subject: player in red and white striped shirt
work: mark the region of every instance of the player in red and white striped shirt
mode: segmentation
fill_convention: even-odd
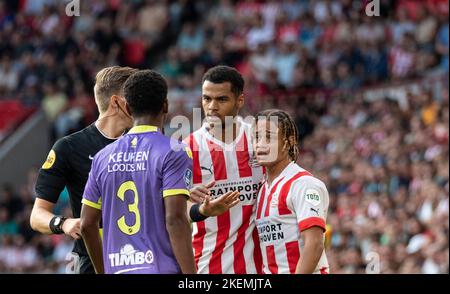
[[[263,168],[253,162],[252,134],[251,125],[238,118],[238,113],[244,103],[244,97],[243,92],[244,82],[240,73],[233,68],[225,66],[218,66],[209,70],[203,77],[202,96],[202,105],[207,121],[202,128],[190,135],[188,141],[193,154],[193,182],[195,187],[191,192],[191,198],[198,201],[205,197],[213,199],[230,191],[240,191],[240,203],[217,217],[211,217],[193,224],[193,244],[195,259],[199,273],[223,274],[231,274],[262,273],[262,260],[255,223],[256,201],[259,188],[263,178]],[[226,127],[226,117],[233,117],[233,123]]]
[[[328,264],[324,249],[324,233],[326,229],[326,218],[329,201],[327,189],[324,183],[299,166],[295,162],[298,156],[298,132],[295,124],[286,112],[279,110],[266,110],[257,115],[255,140],[256,156],[260,165],[265,166],[267,170],[266,181],[260,191],[258,197],[256,220],[263,260],[263,272],[270,274],[319,273],[325,274],[329,272]],[[273,122],[274,118],[278,123]]]

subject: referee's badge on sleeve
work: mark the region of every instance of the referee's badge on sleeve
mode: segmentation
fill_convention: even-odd
[[[52,167],[56,160],[56,154],[54,150],[51,150],[48,155],[46,160],[42,166],[42,169],[50,169]]]

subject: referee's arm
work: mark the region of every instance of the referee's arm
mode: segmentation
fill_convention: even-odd
[[[53,233],[50,228],[49,224],[54,215],[52,212],[55,205],[54,203],[47,201],[42,199],[36,198],[31,214],[30,219],[30,224],[32,229],[41,233],[47,234],[51,234]]]
[[[55,204],[44,199],[36,198],[31,214],[30,219],[30,224],[32,229],[41,233],[46,234],[51,234],[58,233],[51,230],[51,224],[52,220],[56,217],[52,212]],[[65,219],[61,226],[61,233],[68,235],[75,239],[80,239],[80,218],[69,218]]]
[[[79,218],[74,219],[72,218],[65,219],[54,215],[53,210],[61,192],[66,185],[65,175],[68,174],[67,151],[69,147],[65,140],[61,139],[56,142],[39,172],[36,187],[36,192],[37,196],[30,217],[30,224],[32,229],[41,233],[48,234],[60,234],[64,233],[75,239],[80,239],[80,222]]]

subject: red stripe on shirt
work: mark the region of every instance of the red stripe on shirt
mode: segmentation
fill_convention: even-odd
[[[227,212],[217,217],[217,231],[216,242],[215,247],[209,262],[209,274],[222,274],[222,266],[221,257],[223,253],[227,239],[229,238],[230,224],[230,211],[228,210]]]
[[[270,245],[266,247],[266,251],[267,255],[268,265],[269,269],[272,274],[278,274],[278,267],[276,262],[276,258],[275,254],[274,245]]]
[[[196,265],[197,271],[198,269],[198,265],[200,258],[201,258],[204,244],[204,238],[206,233],[205,226],[205,222],[203,221],[199,221],[201,222],[196,222],[197,230],[197,231],[193,238],[193,244],[194,254]]]
[[[208,145],[212,160],[214,168],[214,176],[216,181],[222,180],[226,180],[227,178],[227,172],[226,167],[225,158],[223,150],[220,146],[209,140],[207,140]]]
[[[288,242],[285,244],[287,257],[289,268],[291,274],[295,274],[296,269],[300,256],[299,246],[298,241],[291,241],[293,242]]]
[[[202,176],[200,164],[199,151],[199,146],[193,134],[191,134],[189,140],[190,149],[191,149],[193,157],[193,182],[194,184],[198,184],[202,183]]]
[[[256,226],[253,231],[252,235],[254,246],[254,251],[253,256],[254,262],[256,269],[257,274],[262,274],[263,272],[262,262],[263,263],[262,257],[261,246],[260,248],[259,237],[258,232]]]
[[[250,177],[252,176],[252,170],[249,163],[250,163],[250,158],[248,150],[248,143],[247,138],[245,132],[241,138],[236,147],[236,154],[238,163],[239,171],[239,175],[241,178]]]
[[[266,188],[265,184],[263,184],[262,191],[261,190],[260,196],[258,200],[257,212],[256,219],[259,219],[261,216],[262,209],[264,202],[265,198]]]
[[[246,264],[244,254],[245,237],[247,229],[250,225],[250,220],[253,210],[253,205],[243,205],[242,208],[242,224],[238,230],[236,240],[233,247],[234,255],[234,260],[233,264],[234,268],[234,274],[246,274]]]
[[[273,195],[277,189],[279,185],[284,178],[283,176],[276,184],[275,184],[271,190],[266,203],[265,211],[264,215],[265,217],[269,216],[270,208],[270,204],[272,200],[273,196]],[[282,195],[281,193],[280,195]]]
[[[292,183],[301,177],[307,175],[312,176],[309,172],[305,171],[296,174],[295,176],[285,183],[281,189],[279,196],[278,203],[278,207],[279,215],[287,215],[292,213],[290,209],[288,208],[286,200],[292,185]]]

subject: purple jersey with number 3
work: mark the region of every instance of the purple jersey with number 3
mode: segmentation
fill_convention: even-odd
[[[103,233],[103,254],[105,273],[168,273],[182,273],[174,255],[166,228],[164,198],[176,195],[184,195],[188,198],[192,180],[192,156],[190,151],[183,143],[175,142],[158,131],[157,127],[149,126],[137,126],[130,130],[128,134],[103,149],[94,157],[90,174],[84,192],[82,203],[102,211]]]

